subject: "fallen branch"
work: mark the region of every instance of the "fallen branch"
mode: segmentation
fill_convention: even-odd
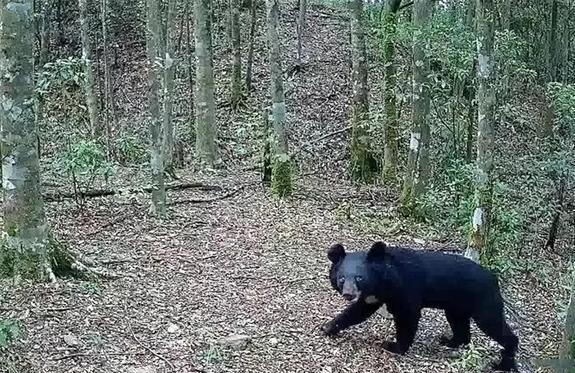
[[[315,139],[309,141],[305,143],[292,153],[292,157],[296,155],[300,152],[306,147],[326,139],[340,134],[351,130],[353,126],[348,126],[346,127],[341,129],[321,136]]]
[[[79,357],[83,357],[102,356],[100,355],[109,356],[134,356],[145,355],[145,353],[140,352],[132,353],[128,352],[120,353],[108,353],[105,352],[101,353],[75,353],[64,355],[53,357],[50,359],[53,361],[58,361],[67,359],[71,359]]]
[[[232,191],[221,196],[209,199],[187,199],[177,200],[167,204],[170,205],[191,204],[210,203],[220,201],[225,199],[230,198],[236,195],[244,189],[249,186],[255,185],[260,183],[260,181],[248,183],[241,186]]]
[[[127,307],[127,300],[125,300],[124,305],[125,316],[125,320],[127,320],[128,326],[128,328],[132,337],[136,343],[159,359],[163,361],[169,366],[172,371],[176,370],[175,369],[174,365],[168,360],[164,357],[156,352],[152,349],[142,343],[136,336],[134,332],[128,316]]]
[[[102,197],[115,195],[127,192],[128,193],[152,192],[154,188],[150,186],[146,187],[140,188],[133,188],[114,190],[92,190],[78,193],[78,197],[83,198],[81,199],[96,197]],[[196,188],[206,191],[223,190],[220,186],[209,185],[202,183],[184,183],[180,184],[166,185],[165,190],[182,190]],[[72,192],[57,192],[53,193],[47,193],[43,195],[44,201],[49,202],[60,201],[69,198],[74,198],[77,196]]]

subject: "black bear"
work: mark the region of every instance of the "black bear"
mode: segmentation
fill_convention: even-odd
[[[440,343],[453,348],[470,343],[470,319],[473,319],[479,328],[503,347],[501,360],[494,368],[501,371],[516,370],[515,356],[518,345],[518,339],[512,332],[504,317],[503,301],[496,277],[476,263],[462,256],[437,252],[421,251],[405,248],[388,246],[382,242],[375,242],[367,252],[359,252],[347,253],[341,244],[335,244],[329,248],[328,257],[331,262],[330,279],[333,288],[351,303],[342,313],[321,327],[324,333],[331,336],[351,326],[363,322],[373,314],[384,304],[393,316],[396,330],[396,342],[384,341],[384,348],[389,351],[400,354],[406,353],[412,344],[417,330],[422,308],[431,308],[442,309],[453,332],[452,338],[441,337]]]

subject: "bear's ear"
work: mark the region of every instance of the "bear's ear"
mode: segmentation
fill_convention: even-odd
[[[376,241],[369,250],[367,254],[367,259],[368,261],[382,259],[385,257],[386,253],[385,253],[387,246],[384,242],[380,241]]]
[[[339,244],[333,244],[328,250],[327,256],[332,263],[336,263],[343,259],[344,258],[346,254],[343,245]]]

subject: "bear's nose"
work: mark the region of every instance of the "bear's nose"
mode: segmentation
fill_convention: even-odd
[[[344,293],[343,295],[342,293],[343,298],[347,300],[347,301],[351,301],[355,298],[353,294],[348,293]]]

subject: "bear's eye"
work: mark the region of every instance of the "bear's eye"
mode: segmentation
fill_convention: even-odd
[[[355,278],[356,282],[360,283],[361,282],[363,281],[363,277],[361,276],[356,276]]]

